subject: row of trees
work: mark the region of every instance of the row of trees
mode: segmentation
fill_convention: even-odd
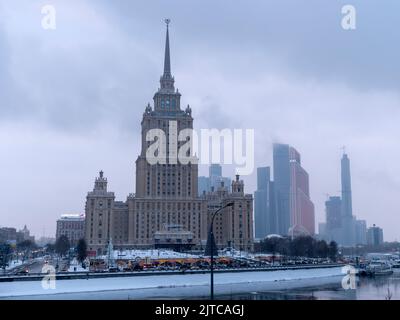
[[[328,244],[325,240],[317,240],[310,236],[301,236],[296,238],[282,237],[275,237],[267,238],[261,241],[259,251],[274,254],[272,255],[279,254],[287,256],[292,256],[316,258],[329,258],[335,262],[338,252],[338,248],[336,242],[333,241]]]
[[[12,253],[12,249],[10,245],[6,243],[1,243],[0,246],[0,269],[3,269],[3,272],[5,272],[5,270],[8,265],[9,260]]]
[[[19,242],[14,248],[8,243],[0,243],[0,270],[2,269],[4,273],[7,267],[12,259],[13,256],[17,257],[22,255],[22,261],[29,257],[32,251],[38,248],[36,244],[30,240],[26,240]],[[61,256],[68,256],[70,251],[71,245],[69,240],[64,234],[56,240],[55,244],[47,244],[45,248],[46,252],[49,254],[57,253]],[[84,239],[80,239],[75,249],[76,256],[78,261],[82,263],[86,259],[87,255],[87,247],[86,243]]]
[[[63,235],[61,235],[56,241],[54,245],[50,244],[49,243],[46,247],[46,251],[49,253],[56,253],[60,255],[61,256],[66,256],[70,253],[71,246],[70,242],[67,236]],[[75,251],[77,258],[78,262],[82,262],[86,259],[87,255],[87,245],[85,240],[84,239],[80,239],[77,244]]]
[[[354,247],[349,247],[341,248],[341,253],[344,255],[356,255],[358,256],[373,252],[376,253],[387,253],[400,252],[400,242],[394,241],[396,242],[387,242],[377,245],[358,245]]]
[[[7,243],[6,242],[0,243],[0,269],[5,270],[9,264],[9,263],[13,256],[17,259],[20,258],[24,261],[30,255],[31,251],[37,248],[37,245],[33,241],[29,240],[25,240],[18,243],[14,247]]]

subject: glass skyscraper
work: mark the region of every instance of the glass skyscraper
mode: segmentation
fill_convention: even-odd
[[[289,155],[289,145],[283,144],[273,144],[273,161],[274,181],[277,200],[278,222],[278,234],[283,235],[287,235],[290,227],[290,178]]]
[[[289,235],[293,236],[301,234],[306,234],[313,235],[315,232],[315,222],[314,205],[310,199],[309,186],[309,179],[308,174],[301,165],[301,160],[300,153],[294,148],[286,144],[273,144],[274,189],[275,187],[277,206],[277,217],[278,233],[281,235]]]
[[[274,234],[278,233],[277,219],[276,212],[276,199],[274,187],[274,183],[271,181],[270,172],[270,167],[261,167],[257,169],[257,189],[254,194],[254,199],[255,203],[254,207],[255,215],[255,237],[261,239],[265,237],[270,234]]]

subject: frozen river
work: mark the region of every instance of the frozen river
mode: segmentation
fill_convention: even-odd
[[[157,299],[162,298],[175,299],[198,298],[208,296],[209,288],[210,274],[179,274],[177,275],[160,275],[93,279],[57,280],[55,289],[43,289],[41,281],[24,281],[4,282],[0,283],[0,299],[125,299]],[[274,290],[283,290],[333,284],[340,284],[343,276],[341,267],[325,268],[251,272],[215,273],[215,295],[229,295],[253,292],[264,292]]]
[[[297,288],[280,290],[262,291],[257,291],[237,294],[219,295],[215,299],[234,300],[390,300],[400,300],[400,274],[395,274],[391,276],[372,278],[361,278],[357,279],[356,289],[352,290],[344,290],[339,282],[321,284],[316,286],[309,286],[305,288]],[[197,297],[201,299],[206,297]]]

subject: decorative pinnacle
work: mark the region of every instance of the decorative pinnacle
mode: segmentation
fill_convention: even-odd
[[[171,73],[170,56],[169,36],[169,30],[168,26],[170,22],[170,19],[166,19],[164,20],[165,22],[167,27],[166,34],[165,51],[164,62],[164,77],[171,77]]]

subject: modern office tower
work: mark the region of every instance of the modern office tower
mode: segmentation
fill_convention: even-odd
[[[220,164],[211,164],[209,168],[209,177],[221,177],[222,175],[222,168]]]
[[[328,201],[326,201],[326,235],[325,239],[329,240],[333,240],[342,246],[348,247],[351,246],[366,244],[367,238],[366,220],[357,220],[352,211],[352,196],[351,185],[350,162],[347,154],[343,154],[341,161],[341,175],[342,197],[334,196],[336,197],[330,197]]]
[[[374,223],[373,226],[367,229],[367,241],[368,245],[372,245],[375,246],[383,244],[383,229],[379,228]]]
[[[309,185],[309,175],[301,165],[301,158],[297,150],[290,146],[289,151],[289,156],[290,162],[289,164],[290,170],[290,230],[289,234],[292,236],[301,235],[315,235],[315,222],[314,203],[310,200]]]
[[[301,165],[301,158],[299,153],[294,148],[284,144],[273,144],[274,185],[276,194],[277,206],[278,230],[280,235],[288,235],[295,236],[301,234],[313,235],[315,232],[315,220],[314,205],[310,199],[309,186],[309,179],[308,174]]]
[[[319,239],[328,240],[327,238],[326,227],[326,223],[319,223],[318,226],[318,233]]]
[[[331,230],[338,229],[341,227],[341,209],[342,205],[341,198],[338,196],[332,196],[325,202],[326,210],[326,224],[327,230]]]
[[[276,194],[277,203],[278,229],[278,234],[283,235],[287,235],[290,227],[290,176],[289,153],[289,145],[281,144],[273,144],[273,160],[274,182]]]
[[[344,152],[341,162],[341,176],[342,198],[342,234],[341,241],[342,245],[347,246],[353,246],[355,243],[355,220],[352,213],[352,196],[351,185],[350,162],[348,156]]]
[[[254,202],[255,236],[256,238],[261,239],[265,238],[268,234],[268,227],[267,223],[268,211],[268,184],[270,180],[270,167],[261,167],[257,169],[257,189],[254,194]]]
[[[231,179],[226,177],[222,177],[222,166],[219,164],[211,164],[209,168],[209,176],[210,192],[212,187],[215,190],[220,187],[222,181],[223,183],[224,181],[224,186],[228,188],[231,184]]]
[[[208,192],[217,190],[221,185],[221,182],[223,182],[225,187],[229,189],[229,187],[231,184],[231,179],[227,177],[223,177],[222,174],[222,166],[219,164],[211,164],[209,168],[209,176],[207,177],[203,176],[199,176],[198,179],[198,195],[201,196],[205,190],[206,194]]]
[[[261,167],[257,169],[257,189],[254,194],[255,237],[260,239],[264,238],[268,235],[278,233],[277,219],[276,212],[276,202],[275,197],[274,184],[270,178],[270,167]]]
[[[367,228],[366,221],[364,220],[355,220],[355,244],[358,245],[363,245],[367,244]]]
[[[353,216],[352,211],[352,199],[351,182],[350,165],[350,161],[347,154],[343,154],[343,156],[341,160],[341,175],[342,197],[342,213],[343,217],[351,217]]]
[[[204,193],[206,193],[210,191],[210,181],[209,177],[201,176],[199,176],[198,179],[198,195],[200,196]]]
[[[326,221],[326,234],[325,232],[326,237],[325,239],[329,241],[334,241],[341,244],[342,231],[341,233],[342,223],[342,207],[341,198],[338,196],[333,196],[328,199],[325,203]]]
[[[63,235],[69,239],[71,246],[76,246],[79,240],[85,238],[85,216],[82,214],[64,214],[57,220],[56,231],[56,239]]]

